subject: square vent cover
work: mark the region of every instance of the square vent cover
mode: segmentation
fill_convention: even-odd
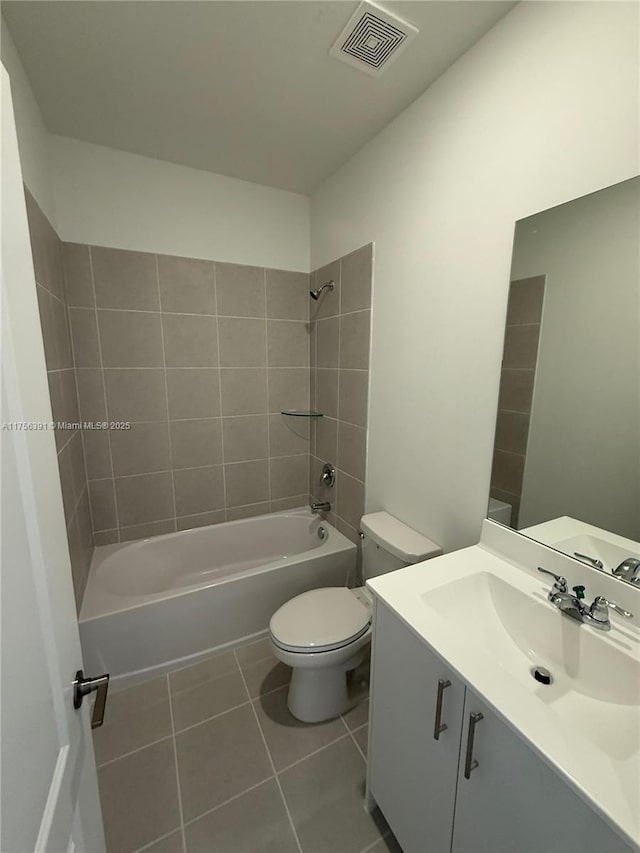
[[[379,77],[396,58],[403,52],[410,42],[420,32],[417,28],[393,14],[365,0],[351,17],[330,51],[330,55],[374,77]]]

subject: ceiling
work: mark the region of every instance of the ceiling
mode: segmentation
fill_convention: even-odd
[[[420,28],[419,35],[378,80],[329,56],[328,51],[359,3],[346,0],[338,2],[247,0],[206,2],[145,0],[78,2],[3,2],[2,9],[50,132],[300,193],[310,192],[407,106],[516,4],[511,2],[465,2],[387,2],[384,6]]]

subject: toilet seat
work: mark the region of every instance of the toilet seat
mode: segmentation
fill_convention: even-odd
[[[344,647],[355,641],[368,631],[371,623],[371,612],[349,589],[342,587],[331,587],[309,591],[290,600],[277,610],[270,622],[270,632],[273,643],[283,650],[303,654],[326,652]]]

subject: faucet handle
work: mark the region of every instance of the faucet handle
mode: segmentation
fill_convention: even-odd
[[[547,574],[551,576],[555,579],[554,588],[557,592],[566,593],[568,590],[568,582],[564,577],[541,567],[538,567],[538,571]]]
[[[621,616],[628,619],[633,618],[633,613],[630,612],[623,608],[617,603],[608,599],[603,596],[597,596],[594,600],[591,606],[591,610],[594,612],[605,608],[609,608],[613,610]]]

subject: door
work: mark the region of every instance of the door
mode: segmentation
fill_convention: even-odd
[[[2,255],[0,273],[2,297],[1,440],[2,579],[1,596],[2,635],[1,710],[1,774],[0,848],[3,853],[105,851],[87,701],[79,712],[72,707],[72,680],[82,664],[53,431],[46,429],[28,430],[10,425],[24,423],[49,424],[51,413],[14,119],[7,71],[2,67]]]
[[[388,608],[377,599],[375,612],[369,770],[369,792],[381,810],[405,853],[443,853],[450,850],[464,695],[464,686],[414,633]]]
[[[452,853],[597,853],[630,853],[630,849],[572,789],[467,687],[465,699],[463,734],[456,804]],[[470,731],[474,731],[472,750],[467,758]],[[475,717],[475,727],[472,715],[482,714],[481,718]],[[470,770],[465,777],[466,764]]]

